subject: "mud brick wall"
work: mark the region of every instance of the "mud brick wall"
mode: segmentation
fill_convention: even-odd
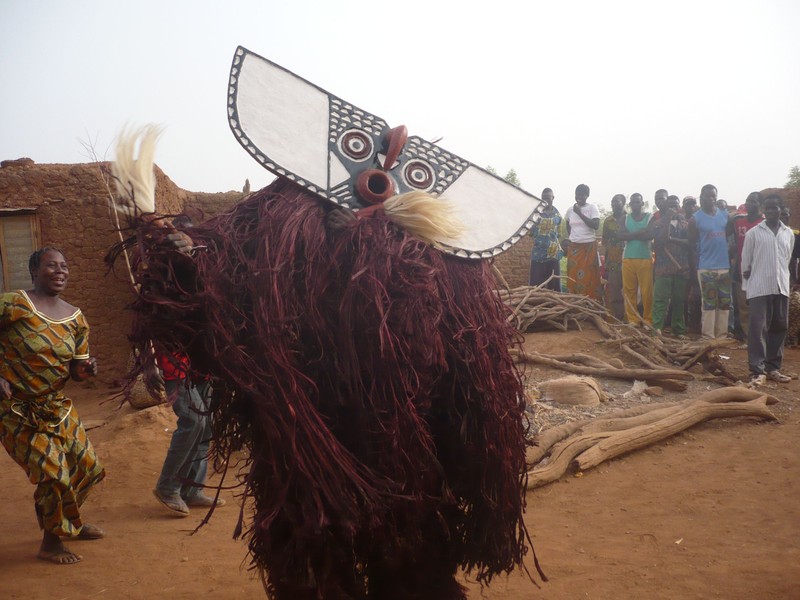
[[[125,307],[133,300],[129,277],[122,262],[118,261],[116,273],[108,273],[103,259],[108,250],[119,238],[115,230],[109,205],[109,194],[100,170],[108,164],[36,164],[30,159],[5,160],[0,167],[0,206],[6,209],[35,208],[40,221],[42,245],[62,248],[70,264],[70,280],[63,299],[81,308],[88,320],[91,328],[90,346],[99,363],[99,380],[108,384],[124,375],[130,351],[127,336],[130,326],[130,315]],[[241,199],[242,193],[205,194],[188,192],[178,187],[156,166],[156,211],[163,214],[179,214],[188,206],[198,206],[206,216],[212,216]]]
[[[530,262],[530,255],[533,244],[533,238],[530,236],[526,236],[516,244],[512,248],[495,258],[495,265],[502,274],[511,288],[528,285]]]

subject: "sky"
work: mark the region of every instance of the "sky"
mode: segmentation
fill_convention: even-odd
[[[703,184],[712,183],[729,203],[742,203],[749,191],[785,185],[791,167],[800,163],[800,4],[797,0],[587,1],[496,0],[478,3],[446,0],[379,2],[372,0],[137,0],[131,3],[114,0],[0,0],[0,160],[30,157],[37,163],[80,163],[113,159],[113,141],[123,127],[157,123],[165,127],[155,161],[178,186],[191,191],[214,192],[240,190],[248,178],[254,191],[274,179],[236,141],[226,120],[227,81],[234,52],[239,44],[394,125],[407,125],[409,133],[431,141],[481,167],[492,166],[502,175],[514,168],[524,189],[538,196],[544,187],[554,188],[556,206],[564,211],[573,203],[575,186],[583,182],[591,187],[590,201],[607,208],[614,193],[642,193],[648,201],[660,187],[680,196],[698,195]]]

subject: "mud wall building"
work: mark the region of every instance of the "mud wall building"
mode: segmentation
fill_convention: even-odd
[[[63,251],[70,265],[70,279],[63,298],[82,309],[91,326],[90,351],[99,359],[99,381],[108,383],[123,376],[130,352],[127,336],[130,326],[130,315],[124,307],[134,299],[129,276],[120,262],[116,273],[109,273],[104,263],[104,256],[119,239],[109,202],[109,191],[102,171],[109,163],[77,164],[36,164],[30,158],[0,162],[0,290],[27,289],[31,284],[28,272],[28,258],[33,250],[43,246],[54,246]],[[240,200],[244,194],[235,192],[215,194],[193,193],[179,188],[156,166],[156,210],[164,214],[179,214],[188,206],[210,217]]]

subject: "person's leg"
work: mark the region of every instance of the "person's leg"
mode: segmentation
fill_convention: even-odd
[[[187,388],[185,380],[172,380],[164,382],[168,396],[173,402],[173,409],[178,417],[177,425],[172,437],[162,469],[154,491],[163,504],[167,499],[176,504],[177,508],[167,507],[176,512],[188,514],[188,508],[181,506],[180,490],[188,474],[197,445],[206,427],[206,416],[192,409],[192,405],[202,406],[197,390],[193,387]]]
[[[784,344],[788,347],[796,347],[800,341],[798,334],[800,331],[800,291],[792,291],[789,297],[788,320],[788,325],[787,336]]]
[[[714,338],[716,311],[716,291],[713,271],[698,270],[698,282],[701,300],[701,333],[704,338]]]
[[[654,284],[653,279],[653,262],[649,259],[638,259],[637,272],[637,277],[642,298],[643,318],[644,322],[648,325],[652,325],[653,321],[653,288]]]
[[[87,439],[76,412],[71,411],[57,427],[42,432],[30,426],[25,419],[12,411],[7,411],[0,420],[0,440],[13,460],[20,465],[36,488],[34,495],[34,503],[38,522],[44,533],[37,558],[58,564],[70,564],[78,562],[83,558],[64,546],[61,537],[79,537],[84,526],[78,509],[90,487],[103,478],[104,472],[86,439],[85,446],[76,444],[76,438]],[[79,445],[84,449],[78,452]]]
[[[668,276],[657,277],[654,283],[653,300],[653,306],[652,311],[653,319],[652,323],[655,330],[662,331],[665,325],[665,317],[670,299],[672,278]]]
[[[731,332],[736,339],[742,341],[746,340],[746,334],[743,330],[741,315],[741,305],[740,298],[741,282],[732,279],[731,309],[732,327]]]
[[[699,282],[696,272],[691,275],[687,281],[686,306],[685,310],[687,329],[689,333],[696,334],[701,334],[701,327],[702,303],[699,288]]]
[[[638,288],[635,268],[633,263],[633,259],[623,259],[622,264],[622,274],[626,320],[633,325],[638,326],[640,322],[640,317],[637,310],[637,294]]]
[[[765,355],[764,367],[767,372],[777,371],[781,368],[783,355],[783,349],[788,327],[788,302],[789,298],[779,294],[768,296],[767,325]]]
[[[587,244],[586,253],[586,268],[587,278],[586,282],[587,290],[586,295],[602,305],[603,299],[600,271],[600,264],[597,241]]]
[[[607,271],[606,298],[608,312],[616,318],[620,320],[624,320],[625,316],[622,286],[622,273],[620,264],[617,268]]]
[[[530,264],[529,275],[529,286],[535,286],[539,285],[547,278],[542,276],[544,269],[542,268],[544,263],[538,262],[531,260]]]
[[[766,317],[767,303],[767,297],[763,296],[749,298],[750,309],[749,318],[748,343],[748,363],[751,376],[765,374],[766,343],[767,323]]]
[[[203,486],[206,480],[208,463],[208,451],[212,434],[210,418],[207,414],[210,400],[211,389],[209,385],[204,384],[195,388],[197,394],[193,396],[192,409],[198,411],[202,422],[202,430],[198,438],[195,448],[188,461],[185,476],[180,478],[184,480],[180,492],[181,497],[190,505],[197,499],[204,497]]]
[[[716,275],[715,286],[716,290],[717,306],[717,310],[715,319],[714,336],[718,338],[727,336],[729,329],[729,319],[731,304],[731,280],[729,270],[717,270]]]
[[[747,342],[747,335],[749,328],[749,306],[746,297],[746,293],[742,288],[742,282],[736,282],[735,289],[737,303],[739,316],[740,329],[742,337],[741,338],[743,342]]]
[[[567,248],[567,274],[568,276],[566,285],[568,293],[573,294],[579,293],[577,292],[578,285],[577,281],[578,275],[577,250],[577,244],[570,243]]]
[[[560,269],[557,260],[546,260],[548,261],[536,262],[532,261],[530,268],[529,285],[534,286],[538,286],[542,284],[546,281],[550,280],[545,287],[545,289],[551,289],[555,291],[560,291],[560,280],[556,278]],[[556,277],[551,279],[555,272]]]
[[[547,261],[549,272],[551,273],[546,277],[552,277],[552,278],[547,285],[546,288],[557,292],[561,292],[560,267],[560,262],[557,258]]]
[[[671,279],[672,286],[671,297],[672,310],[671,325],[672,334],[676,336],[681,336],[686,334],[686,325],[684,315],[687,292],[687,279],[679,275],[675,275]]]

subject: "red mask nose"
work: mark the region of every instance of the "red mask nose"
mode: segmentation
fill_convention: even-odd
[[[396,193],[392,179],[384,172],[377,169],[370,169],[361,173],[357,178],[355,187],[357,192],[361,199],[370,204],[382,203]]]

